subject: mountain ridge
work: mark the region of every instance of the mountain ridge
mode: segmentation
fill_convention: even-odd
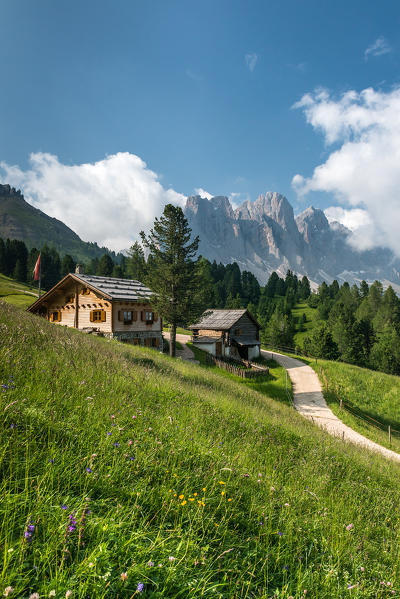
[[[273,270],[284,276],[288,268],[299,275],[307,275],[316,286],[324,280],[328,282],[337,279],[341,282],[357,283],[364,279],[368,281],[379,279],[400,291],[400,262],[388,248],[377,248],[365,251],[358,251],[349,244],[351,231],[339,223],[330,223],[322,210],[310,206],[296,216],[287,198],[277,192],[268,191],[253,202],[247,200],[234,210],[226,196],[219,196],[208,200],[199,196],[188,196],[184,212],[194,233],[200,237],[200,253],[209,259],[225,263],[236,261],[242,269],[251,270],[263,285]]]
[[[92,258],[101,257],[104,253],[108,253],[115,258],[116,254],[106,248],[100,248],[97,243],[85,242],[71,229],[60,220],[49,216],[39,209],[26,202],[21,191],[7,184],[0,184],[0,237],[4,239],[15,239],[24,241],[28,249],[35,247],[39,249],[45,244],[53,247],[62,254],[70,254],[77,260],[85,261]]]

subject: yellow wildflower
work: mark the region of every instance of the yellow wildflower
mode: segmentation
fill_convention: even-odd
[[[202,505],[202,501],[200,500],[198,500],[198,504],[201,506]]]
[[[225,485],[226,483],[223,481],[219,481],[220,486],[221,485]]]
[[[202,506],[205,507],[205,503],[203,502],[202,501]]]
[[[224,490],[223,492],[222,490],[221,495],[224,496],[225,494]]]
[[[190,497],[189,500],[189,501],[193,502],[194,501],[194,497]]]
[[[232,500],[232,498],[230,498],[229,497],[228,502],[231,502]]]
[[[180,501],[181,500],[184,499],[184,495],[182,494],[180,495],[179,496]]]
[[[219,527],[219,524],[215,523],[214,523],[216,527]]]
[[[187,503],[186,499],[185,501],[184,499],[181,504],[183,506]]]
[[[204,493],[206,490],[205,486],[202,490],[203,490]]]
[[[196,493],[194,493],[194,497],[195,497],[199,494]]]

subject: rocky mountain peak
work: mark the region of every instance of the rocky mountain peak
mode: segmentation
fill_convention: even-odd
[[[329,223],[323,211],[310,206],[297,216],[295,220],[299,231],[302,235],[305,241],[308,243],[317,235],[329,231],[330,227]]]
[[[236,218],[254,220],[260,223],[265,222],[265,217],[268,217],[280,225],[283,229],[288,230],[293,229],[294,223],[294,216],[293,209],[286,197],[279,193],[269,191],[264,194],[261,194],[254,202],[246,201],[235,211]]]

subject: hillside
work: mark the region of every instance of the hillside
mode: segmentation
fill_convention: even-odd
[[[20,283],[11,278],[4,275],[0,274],[0,299],[19,307],[25,309],[34,302],[38,295],[38,291],[37,287],[33,287],[23,283]]]
[[[72,255],[74,259],[83,261],[93,258],[100,257],[106,252],[115,257],[114,253],[105,248],[101,248],[96,244],[82,241],[79,236],[63,223],[55,218],[50,217],[38,209],[26,202],[21,192],[9,186],[0,184],[0,237],[4,239],[17,239],[25,242],[28,248],[35,247],[39,249],[46,244],[53,247],[63,255],[68,254]]]
[[[399,467],[325,435],[287,406],[259,393],[250,384],[147,350],[89,336],[77,331],[58,327],[7,304],[0,303],[1,464],[0,543],[4,554],[0,591],[12,586],[14,597],[28,597],[30,593],[47,596],[88,598],[177,597],[296,597],[341,598],[349,596],[383,598],[399,592],[400,572],[398,553],[400,535],[396,514],[400,498]]]

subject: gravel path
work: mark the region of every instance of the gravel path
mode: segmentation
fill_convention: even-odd
[[[345,441],[359,445],[381,454],[388,458],[400,462],[400,454],[390,450],[368,439],[355,431],[343,423],[330,409],[327,405],[323,396],[320,382],[317,375],[311,367],[296,359],[274,352],[262,350],[263,357],[272,358],[287,370],[293,385],[294,406],[297,411],[306,418],[312,421],[332,435],[341,438]]]
[[[182,350],[176,349],[176,356],[181,358],[186,361],[191,361],[197,364],[199,363],[195,358],[195,356],[191,349],[186,345],[189,340],[190,342],[190,335],[176,334],[176,340],[182,344]],[[164,332],[163,334],[166,339],[170,340],[170,332]]]

